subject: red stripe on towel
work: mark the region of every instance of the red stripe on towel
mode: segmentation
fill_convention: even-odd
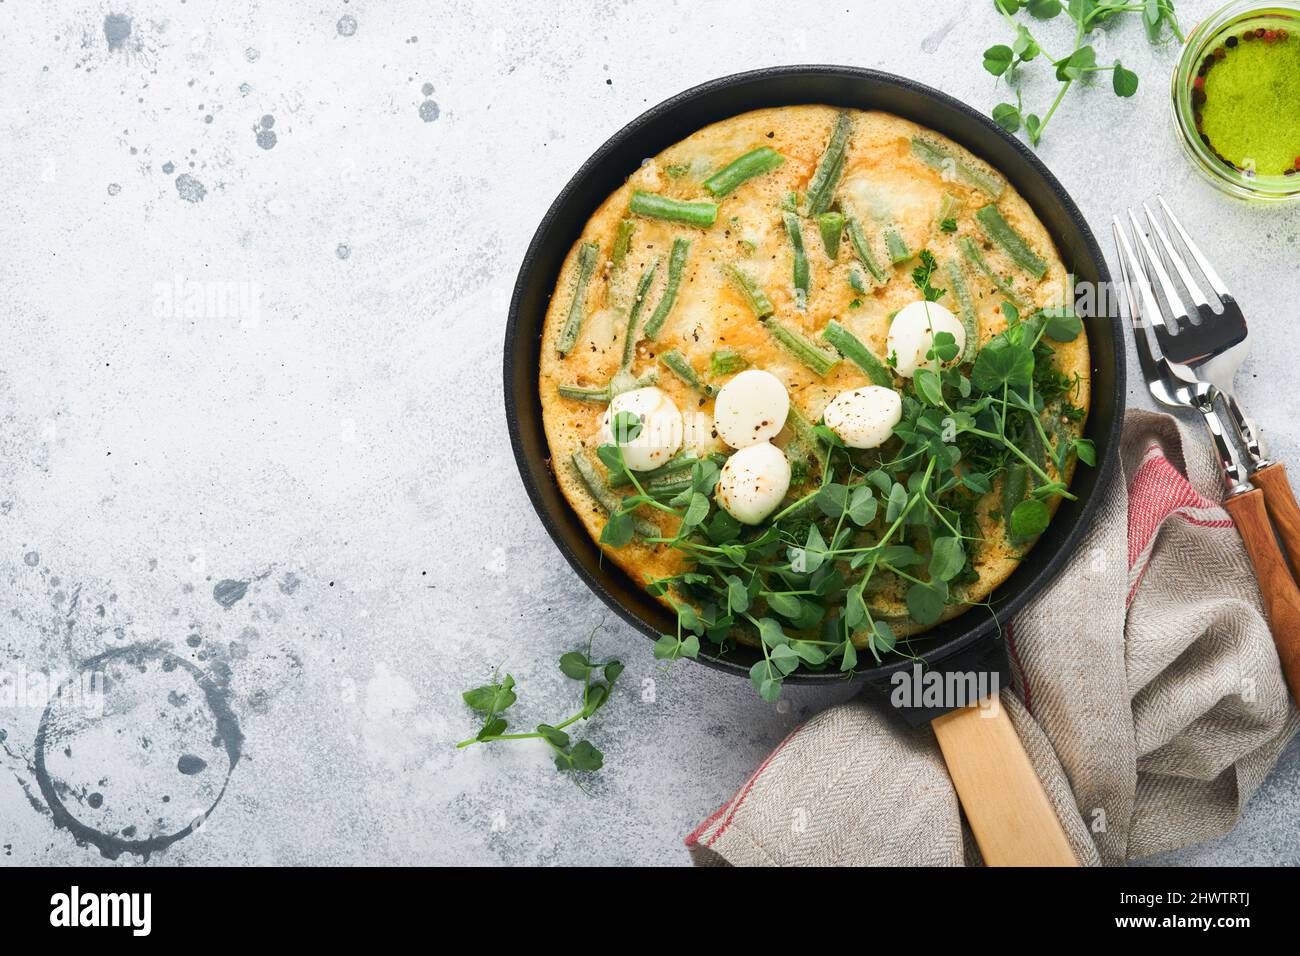
[[[690,847],[696,845],[711,826],[730,808],[730,812],[718,828],[704,843],[705,848],[710,848],[729,826],[743,803],[758,780],[776,757],[803,727],[802,723],[794,729],[763,761],[739,791],[685,839],[685,846]]]
[[[1129,487],[1128,540],[1128,563],[1131,571],[1165,519],[1181,509],[1216,509],[1218,505],[1195,490],[1184,475],[1175,468],[1157,445],[1152,445]],[[1215,527],[1232,527],[1231,520],[1209,520],[1182,514],[1185,519],[1201,525]]]

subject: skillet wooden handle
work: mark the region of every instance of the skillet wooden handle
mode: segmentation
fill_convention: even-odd
[[[1229,498],[1223,504],[1234,520],[1254,567],[1283,672],[1293,697],[1300,701],[1300,593],[1279,547],[1265,505],[1265,493],[1258,488]]]
[[[954,785],[983,856],[989,866],[1078,866],[1077,862],[1061,824],[1005,710],[998,704],[984,711],[975,706],[962,708],[934,719],[932,724]]]
[[[1300,573],[1300,511],[1283,464],[1278,461],[1252,474],[1251,481],[1263,491],[1268,513],[1271,517],[1288,555],[1293,569]]]

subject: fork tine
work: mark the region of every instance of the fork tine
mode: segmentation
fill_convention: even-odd
[[[1136,258],[1126,236],[1120,218],[1116,215],[1113,219],[1113,230],[1120,260],[1122,281],[1137,353],[1144,378],[1148,383],[1156,381],[1159,375],[1149,326],[1142,322],[1144,311],[1140,300],[1150,300],[1149,308],[1155,308],[1153,293],[1138,265]]]
[[[1172,325],[1177,330],[1178,321],[1190,322],[1188,311],[1158,256],[1150,244],[1133,211],[1129,208],[1128,213],[1134,233],[1143,253],[1138,270],[1144,281],[1143,290],[1150,290],[1150,275],[1154,273],[1172,315],[1167,315],[1159,306],[1159,301],[1152,289],[1152,300],[1157,306],[1153,312],[1144,307],[1148,304],[1144,295],[1143,315],[1158,332]]]
[[[1144,201],[1143,208],[1152,233],[1157,240],[1168,262],[1172,263],[1188,293],[1198,308],[1209,308],[1209,301],[1193,277],[1184,258],[1171,242],[1160,222],[1149,206]]]
[[[1180,236],[1181,240],[1190,253],[1216,295],[1222,300],[1231,299],[1232,295],[1224,282],[1191,238],[1166,201],[1161,196],[1157,196],[1157,200],[1168,220]]]
[[[1161,312],[1162,325],[1177,332],[1182,325],[1191,323],[1191,318],[1173,280],[1165,270],[1165,264],[1157,254],[1132,209],[1128,209],[1128,218],[1134,226],[1134,234],[1143,253],[1143,269],[1149,279],[1154,272],[1165,301],[1169,306],[1169,313]]]
[[[1163,309],[1141,258],[1134,250],[1118,217],[1115,217],[1114,225],[1124,275],[1125,289],[1128,298],[1140,360],[1148,355],[1152,364],[1152,375],[1147,376],[1149,383],[1155,374],[1164,379],[1165,373],[1182,382],[1196,383],[1196,376],[1186,365],[1169,360],[1161,336],[1168,336]],[[1141,232],[1134,219],[1134,231],[1140,238]],[[1181,335],[1172,341],[1182,341]],[[1149,370],[1143,361],[1144,372]],[[1135,219],[1130,209],[1129,218]]]

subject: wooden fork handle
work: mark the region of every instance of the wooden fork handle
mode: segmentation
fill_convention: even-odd
[[[1298,505],[1283,464],[1277,461],[1251,474],[1251,481],[1263,491],[1268,513],[1272,519],[1294,570],[1300,573],[1300,505]]]
[[[976,706],[961,708],[934,719],[932,723],[952,781],[987,866],[1078,866],[1062,826],[1005,710],[995,701],[986,709]]]
[[[1258,488],[1228,498],[1223,504],[1234,520],[1254,567],[1284,675],[1293,697],[1300,701],[1300,592],[1278,545],[1265,504],[1265,492]],[[1293,507],[1296,503],[1287,491]]]

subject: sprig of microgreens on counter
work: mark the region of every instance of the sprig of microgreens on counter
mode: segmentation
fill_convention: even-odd
[[[581,705],[576,712],[554,724],[538,723],[532,731],[509,733],[509,718],[505,713],[517,702],[516,681],[512,674],[496,672],[490,683],[463,692],[463,701],[475,712],[482,715],[482,726],[476,735],[455,745],[460,749],[474,745],[503,741],[542,740],[551,748],[557,770],[564,772],[595,772],[603,766],[603,753],[587,739],[574,740],[567,729],[581,721],[588,721],[607,703],[614,686],[625,667],[619,660],[592,661],[592,639],[584,651],[569,651],[559,658],[558,667],[565,676],[582,683]]]
[[[1023,128],[1032,144],[1037,145],[1045,128],[1071,87],[1102,73],[1110,73],[1114,94],[1126,98],[1132,97],[1138,89],[1140,78],[1117,59],[1110,65],[1098,65],[1096,48],[1085,41],[1095,30],[1125,15],[1140,15],[1150,43],[1160,43],[1170,34],[1182,43],[1183,36],[1175,14],[1173,0],[993,0],[995,6],[1016,34],[1013,43],[992,46],[984,52],[983,65],[988,72],[1007,81],[1016,94],[1016,103],[1001,102],[992,111],[993,119],[1009,132],[1016,133]],[[1044,115],[1027,111],[1017,88],[1023,66],[1041,57],[1054,67],[1060,89]],[[1074,24],[1073,50],[1063,58],[1051,55],[1018,15],[1023,13],[1040,22],[1051,21],[1064,13]]]

